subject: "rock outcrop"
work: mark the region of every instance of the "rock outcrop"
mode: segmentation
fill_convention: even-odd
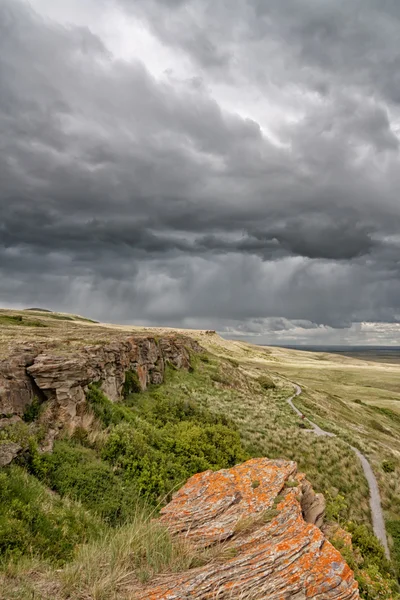
[[[0,417],[16,415],[21,416],[24,412],[25,408],[32,402],[35,392],[32,382],[27,372],[27,367],[32,364],[35,358],[40,351],[39,347],[35,345],[28,345],[15,348],[8,358],[0,361]]]
[[[183,573],[166,576],[154,585],[139,592],[135,598],[151,600],[213,599],[232,600],[244,598],[278,600],[324,600],[355,600],[359,598],[358,586],[351,571],[338,551],[328,542],[319,528],[304,519],[304,512],[317,523],[321,522],[321,500],[311,491],[311,487],[303,474],[297,472],[296,463],[278,460],[254,459],[233,468],[216,472],[209,471],[193,476],[162,511],[161,521],[175,534],[194,547],[214,550],[214,559],[204,566]],[[215,551],[219,546],[221,560],[215,559]]]
[[[0,442],[0,467],[6,466],[12,462],[18,455],[22,451],[22,447],[18,444],[13,442]]]
[[[126,372],[130,370],[136,372],[142,389],[146,389],[149,383],[160,384],[163,380],[166,363],[171,363],[175,368],[190,369],[190,352],[203,351],[194,340],[183,336],[167,336],[159,338],[130,336],[113,342],[82,347],[70,352],[57,351],[49,345],[33,345],[17,348],[9,358],[0,362],[0,417],[21,416],[36,395],[41,400],[47,400],[51,415],[51,426],[55,429],[66,425],[73,428],[81,424],[86,405],[85,391],[91,382],[100,382],[102,391],[113,401],[120,400]]]

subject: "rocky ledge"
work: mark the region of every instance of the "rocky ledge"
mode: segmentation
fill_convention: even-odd
[[[351,571],[340,554],[326,539],[318,527],[323,521],[324,497],[315,494],[305,476],[297,471],[296,463],[280,460],[254,459],[233,468],[216,472],[209,471],[193,476],[162,511],[161,522],[188,544],[200,549],[219,549],[207,564],[183,573],[165,576],[149,588],[143,589],[135,596],[141,600],[163,600],[202,599],[235,600],[243,599],[296,600],[317,599],[354,600],[359,598],[358,586]]]
[[[165,336],[158,338],[132,336],[109,343],[85,346],[70,352],[57,351],[48,344],[29,344],[15,348],[12,354],[5,360],[0,361],[0,415],[2,423],[22,416],[35,397],[47,402],[50,413],[48,420],[54,428],[66,426],[72,428],[81,425],[86,406],[85,391],[91,382],[100,382],[102,391],[114,402],[121,398],[126,372],[130,370],[137,373],[140,385],[143,390],[151,383],[159,384],[163,381],[165,368],[168,363],[177,368],[190,369],[190,352],[198,352],[202,350],[195,341],[184,336]]]

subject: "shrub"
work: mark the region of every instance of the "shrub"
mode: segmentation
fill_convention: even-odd
[[[204,353],[203,354],[199,354],[198,357],[203,363],[210,363],[210,359],[208,355]]]
[[[233,466],[245,458],[238,432],[220,424],[208,425],[191,421],[185,421],[170,423],[158,428],[144,421],[139,419],[134,429],[127,424],[120,424],[112,430],[102,452],[102,457],[123,472],[126,480],[132,482],[140,494],[146,496],[149,502],[156,504],[164,500],[175,489],[181,485],[193,474],[209,469],[219,469]]]
[[[229,379],[218,373],[213,373],[211,376],[212,381],[213,381],[220,384],[229,386],[231,382],[230,383]]]
[[[111,425],[115,425],[123,421],[134,422],[134,414],[126,407],[120,404],[111,402],[96,384],[90,384],[86,393],[86,398],[96,417],[107,427]]]
[[[299,486],[299,482],[296,480],[289,480],[285,482],[285,487],[290,488],[294,488]]]
[[[390,436],[394,436],[393,435],[390,429],[386,428],[383,424],[378,421],[374,420],[371,420],[369,424],[373,429],[380,432]]]
[[[31,403],[25,408],[23,416],[23,420],[27,423],[30,423],[36,420],[37,420],[40,415],[41,409],[41,403],[37,396],[34,396],[34,397]]]
[[[366,525],[359,525],[352,523],[348,523],[346,527],[348,531],[352,534],[352,542],[355,553],[362,557],[361,562],[356,565],[355,573],[360,589],[361,596],[367,600],[373,600],[383,598],[392,599],[399,590],[390,561],[386,558],[383,546]]]
[[[55,443],[53,452],[41,455],[32,451],[31,471],[52,489],[56,491],[62,496],[66,496],[81,501],[83,505],[103,518],[108,524],[115,525],[126,522],[130,515],[129,504],[136,496],[132,486],[125,486],[123,480],[116,475],[108,464],[97,457],[95,452],[72,442],[60,441]]]
[[[340,494],[333,495],[326,491],[325,496],[327,501],[326,510],[326,515],[328,520],[337,522],[341,525],[348,517],[349,506],[344,496]]]
[[[273,389],[276,387],[275,384],[271,378],[267,375],[263,375],[258,378],[258,382],[262,388],[262,389],[267,390]]]
[[[391,520],[386,522],[387,531],[390,535],[393,541],[393,545],[391,553],[395,567],[398,578],[400,579],[400,520]]]
[[[17,558],[24,554],[36,556],[57,563],[61,563],[72,558],[77,545],[99,536],[105,529],[100,520],[91,515],[78,504],[67,500],[63,500],[47,491],[43,485],[21,468],[14,465],[0,472],[0,560],[5,561],[12,557]]]
[[[240,364],[237,360],[230,358],[228,358],[229,363],[234,367],[237,368],[241,365]]]
[[[382,462],[382,468],[385,473],[393,473],[395,470],[395,465],[392,461],[388,460],[386,460]]]
[[[137,373],[129,369],[125,374],[125,380],[123,386],[123,397],[126,398],[130,394],[134,394],[139,393],[142,391],[138,375]]]
[[[0,315],[0,324],[9,325],[21,326],[34,327],[47,327],[47,325],[39,321],[35,320],[31,321],[23,318],[22,316]]]

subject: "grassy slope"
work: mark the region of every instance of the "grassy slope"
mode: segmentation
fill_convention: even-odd
[[[361,523],[370,521],[367,486],[360,466],[342,439],[360,447],[370,459],[379,481],[386,517],[393,532],[398,531],[397,524],[400,518],[400,491],[398,487],[400,423],[397,418],[400,404],[400,367],[392,364],[372,363],[336,355],[305,353],[281,349],[265,349],[238,342],[228,342],[216,336],[196,331],[183,331],[194,337],[213,354],[207,361],[199,361],[194,373],[190,375],[178,371],[171,373],[165,385],[158,389],[164,397],[194,401],[209,410],[228,414],[239,427],[246,450],[252,455],[260,455],[296,460],[318,491],[324,492],[331,501],[331,512],[338,508],[334,499],[338,493],[345,498],[345,503],[334,515],[340,520],[351,519]],[[58,351],[68,353],[81,344],[102,342],[134,332],[160,334],[168,330],[100,325],[67,319],[50,314],[35,313],[34,318],[47,327],[22,326],[9,323],[0,325],[0,353],[6,354],[16,341],[51,339]],[[292,390],[291,381],[299,382],[305,393],[297,402],[304,412],[326,429],[336,432],[341,439],[316,438],[303,430],[299,421],[285,401]],[[152,389],[136,398],[138,410],[143,410],[154,401]],[[264,390],[256,380],[267,372],[272,376],[276,384],[276,389]],[[32,322],[28,312],[2,311],[1,316],[22,316]],[[395,465],[395,473],[385,473],[381,467],[384,459]],[[382,412],[382,407],[395,412]]]

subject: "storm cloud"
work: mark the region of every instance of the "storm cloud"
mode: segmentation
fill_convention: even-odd
[[[223,0],[102,0],[98,1],[0,0],[0,304],[7,306],[40,305],[54,309],[84,313],[100,320],[212,328],[278,340],[279,332],[339,340],[344,329],[365,342],[369,334],[360,334],[359,322],[387,323],[385,340],[394,341],[400,312],[399,252],[400,248],[399,155],[400,91],[400,5],[394,1],[363,0],[315,2],[311,0],[230,3]]]

